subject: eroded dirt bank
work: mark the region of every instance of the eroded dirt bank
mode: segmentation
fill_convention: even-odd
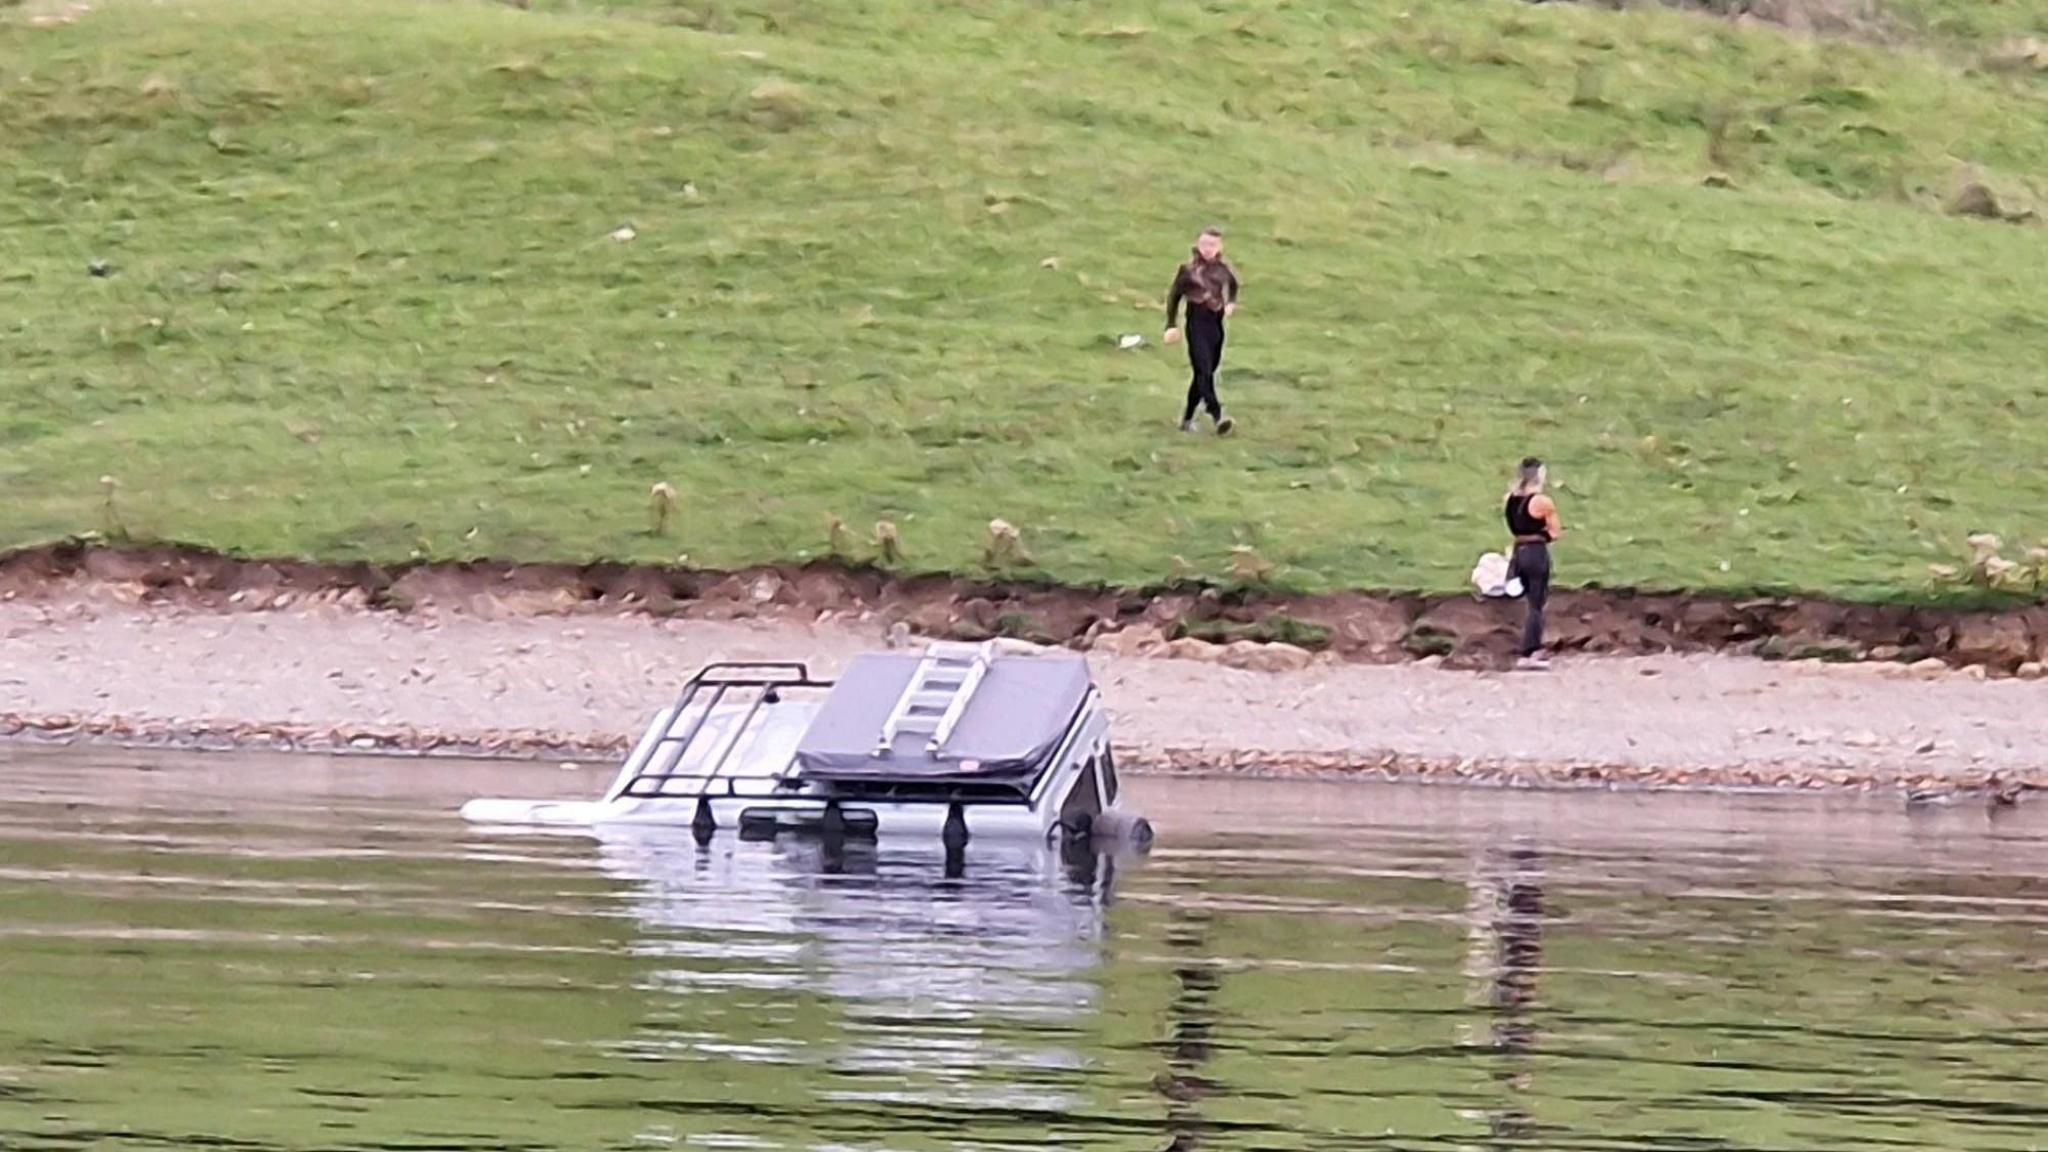
[[[60,599],[93,591],[146,603],[239,612],[323,601],[402,612],[426,606],[487,616],[648,614],[662,619],[853,621],[903,625],[919,635],[967,639],[1007,636],[1043,643],[1133,652],[1155,638],[1286,640],[1352,662],[1386,663],[1436,658],[1452,669],[1505,667],[1513,650],[1520,606],[1459,596],[1344,594],[1292,596],[1211,590],[1124,591],[987,583],[938,577],[907,577],[825,563],[717,573],[613,564],[428,563],[395,567],[244,560],[177,546],[119,550],[68,542],[0,555],[0,599]],[[1716,652],[1790,659],[1938,661],[1997,674],[2040,673],[2048,662],[2048,603],[2001,611],[1856,604],[1786,597],[1738,598],[1593,589],[1557,592],[1551,607],[1551,642],[1566,654],[1635,655]]]
[[[583,596],[528,571],[404,574],[372,589],[321,570],[248,570],[199,558],[84,555],[70,571],[27,573],[17,561],[0,572],[0,734],[32,739],[104,738],[171,744],[278,744],[299,747],[611,755],[696,666],[712,659],[806,656],[827,672],[852,654],[925,626],[944,605],[948,622],[984,611],[936,591],[866,598],[860,575],[760,572],[727,577],[656,614],[635,610],[650,594],[617,588]],[[2040,737],[2048,684],[1895,662],[1773,662],[1694,652],[1567,659],[1549,675],[1472,672],[1390,655],[1356,639],[1321,657],[1264,643],[1177,649],[1152,631],[1162,599],[1125,611],[1107,594],[1091,620],[1040,612],[1070,639],[1091,642],[1128,762],[1151,770],[1357,773],[1456,780],[1805,788],[2048,786],[2048,742]],[[1021,592],[997,606],[1079,603],[1085,594]],[[1413,621],[1462,606],[1415,604]],[[405,611],[367,609],[402,597]],[[1640,634],[1614,646],[1640,652]]]

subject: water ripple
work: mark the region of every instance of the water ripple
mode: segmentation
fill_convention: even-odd
[[[119,759],[0,753],[0,1133],[9,1152],[89,1148],[420,1150],[688,1148],[846,1150],[1548,1149],[1748,1152],[1902,1148],[2038,1150],[2048,1114],[2048,825],[2024,811],[1989,827],[1832,805],[1824,821],[1779,799],[1501,796],[1285,785],[1154,785],[1151,800],[1169,838],[1148,861],[971,848],[965,875],[951,876],[935,848],[827,853],[806,845],[696,844],[667,834],[495,836],[461,826],[420,768],[320,774],[317,788],[258,760],[172,764],[141,774]]]

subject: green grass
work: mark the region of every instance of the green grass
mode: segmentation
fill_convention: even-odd
[[[723,566],[825,553],[828,520],[897,522],[911,568],[971,569],[992,516],[1010,520],[1049,579],[1150,584],[1191,569],[1221,576],[1246,544],[1296,587],[1452,588],[1498,535],[1496,504],[1509,464],[1530,450],[1552,458],[1573,537],[1560,572],[1567,582],[1802,590],[1867,598],[1915,595],[1969,531],[2048,535],[2040,283],[2048,230],[1947,218],[1940,205],[1968,177],[2027,207],[2048,159],[2048,80],[1975,68],[1953,38],[1903,46],[1807,41],[1685,15],[1516,4],[1212,4],[734,0],[509,6],[448,0],[109,0],[68,26],[35,27],[36,0],[0,18],[0,545],[108,528],[267,555],[674,559]],[[1223,383],[1243,431],[1228,442],[1172,434],[1186,373],[1178,350],[1156,348],[1161,290],[1193,230],[1223,222],[1247,286]],[[650,533],[649,486],[663,480],[681,493],[674,534]],[[1918,5],[1929,28],[1967,6]]]
[[[2029,0],[1895,0],[1890,6],[1909,26],[1924,30],[1932,36],[1966,44],[1996,44],[2004,39],[2048,36],[2048,6]]]

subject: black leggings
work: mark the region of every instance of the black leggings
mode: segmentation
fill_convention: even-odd
[[[1215,374],[1220,367],[1225,339],[1222,314],[1190,304],[1184,331],[1193,374],[1183,414],[1183,422],[1194,420],[1198,408],[1205,409],[1212,419],[1221,419],[1223,409],[1216,393]]]
[[[1510,578],[1521,580],[1527,612],[1519,652],[1523,656],[1533,656],[1542,650],[1545,630],[1545,612],[1551,577],[1551,558],[1547,543],[1516,543],[1510,566]]]

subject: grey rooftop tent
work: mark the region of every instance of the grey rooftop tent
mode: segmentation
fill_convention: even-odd
[[[1056,751],[1088,698],[1092,681],[1084,658],[1073,654],[1003,655],[989,661],[986,672],[941,748],[931,749],[926,734],[905,732],[885,751],[876,747],[893,711],[918,672],[921,658],[916,654],[876,653],[857,656],[839,677],[797,745],[797,765],[805,777],[833,782],[915,778],[1019,781],[1037,774]]]

